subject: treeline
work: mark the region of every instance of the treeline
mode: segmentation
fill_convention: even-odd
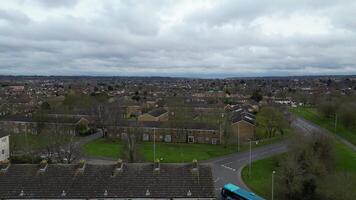
[[[287,156],[284,157],[277,162],[276,185],[276,193],[277,199],[300,200],[351,200],[356,199],[355,184],[356,186],[356,178],[354,174],[343,172],[338,172],[335,168],[335,157],[333,140],[324,134],[318,133],[314,133],[314,134],[297,138],[292,144]]]
[[[345,126],[349,128],[355,128],[356,126],[356,97],[352,96],[335,96],[331,97],[324,97],[320,99],[318,104],[316,106],[317,109],[324,117],[336,119],[338,123],[342,123]]]

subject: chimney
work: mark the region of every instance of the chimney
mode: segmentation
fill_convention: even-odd
[[[159,159],[156,159],[154,163],[154,170],[156,171],[160,170],[160,163]]]
[[[22,189],[19,195],[21,197],[23,197],[25,194],[23,190]]]
[[[66,193],[64,189],[61,194],[61,197],[65,197],[66,195]]]
[[[123,169],[123,164],[124,166],[123,161],[122,159],[118,159],[116,165],[116,170],[118,171],[122,171]]]
[[[7,160],[2,161],[0,164],[0,166],[1,172],[5,172],[9,169],[10,165],[10,161],[6,159]]]
[[[78,171],[80,172],[84,172],[86,164],[85,160],[80,160],[79,162],[79,166]]]
[[[45,172],[48,166],[48,164],[47,160],[42,160],[40,163],[39,173],[40,172]]]
[[[194,170],[198,170],[198,162],[195,158],[192,162],[192,169]]]
[[[149,190],[150,189],[147,189],[145,194],[146,196],[150,196],[151,194]]]
[[[187,197],[191,197],[192,195],[191,191],[189,190],[188,189],[187,196]]]

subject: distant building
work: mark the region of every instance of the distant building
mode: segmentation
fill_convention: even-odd
[[[44,133],[54,133],[56,132],[62,134],[73,135],[77,135],[78,133],[77,129],[79,125],[84,128],[89,129],[89,121],[85,118],[80,116],[70,117],[59,116],[57,117],[54,115],[48,115],[42,119],[37,120],[30,116],[22,115],[11,115],[0,119],[0,131],[5,131],[16,134],[23,133],[29,133],[35,135],[39,133],[39,130]]]
[[[14,164],[4,164],[0,165],[0,199],[91,199],[203,199],[201,200],[215,199],[214,184],[210,165],[186,164],[133,163],[129,164],[119,162],[115,165],[95,165],[83,164],[85,165],[64,164],[60,165],[44,164],[37,165],[33,164],[20,165]]]
[[[143,141],[150,141],[180,143],[194,143],[217,144],[221,144],[221,133],[218,128],[210,124],[193,122],[195,123],[174,124],[168,122],[148,121],[137,121],[139,122],[131,121],[121,121],[118,126],[108,126],[108,131],[107,136],[110,138],[116,138],[121,139],[125,138],[129,134],[134,134],[138,140]]]
[[[168,111],[164,108],[160,107],[161,108],[156,108],[152,110],[147,113],[140,115],[138,118],[139,121],[168,121],[169,117]]]
[[[0,133],[0,162],[5,160],[9,159],[10,155],[10,148],[9,139],[9,135],[7,134]]]

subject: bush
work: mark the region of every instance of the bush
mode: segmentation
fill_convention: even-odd
[[[28,155],[20,155],[18,156],[11,156],[10,159],[11,163],[16,164],[24,164],[29,163],[36,164],[41,162],[42,160],[42,158],[38,156],[34,157],[32,157]]]

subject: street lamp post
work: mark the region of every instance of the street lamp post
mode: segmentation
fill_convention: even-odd
[[[277,172],[273,171],[272,172],[272,185],[271,198],[273,200],[274,198],[274,174]]]
[[[334,127],[334,131],[336,134],[337,126],[337,119],[338,121],[337,117],[337,113],[335,113],[335,120]]]
[[[249,154],[249,176],[251,176],[251,172],[252,158],[252,139],[249,139],[250,144],[249,147],[249,151],[250,149]]]
[[[238,127],[236,128],[238,128],[237,137],[237,150],[239,153],[240,149],[240,128],[238,123]]]
[[[155,128],[153,129],[154,133],[154,137],[153,140],[154,138],[153,146],[154,160],[153,160],[155,163],[156,159],[156,151],[155,138]]]

